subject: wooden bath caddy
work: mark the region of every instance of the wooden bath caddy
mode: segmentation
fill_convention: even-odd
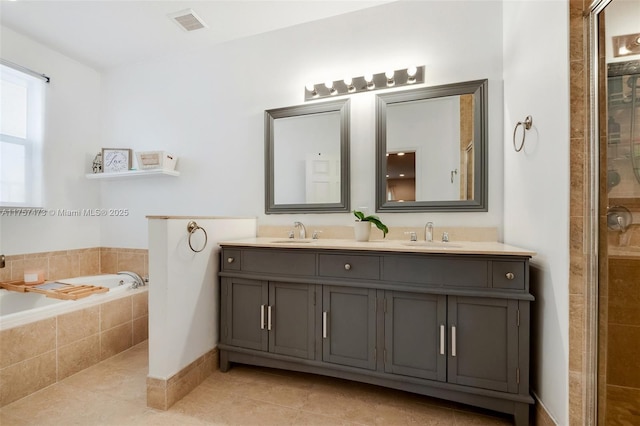
[[[67,284],[58,282],[50,282],[35,284],[27,284],[23,281],[14,281],[0,282],[0,287],[8,290],[20,292],[31,292],[43,294],[48,297],[67,300],[74,300],[99,293],[104,293],[109,291],[107,287],[80,284],[80,285]]]

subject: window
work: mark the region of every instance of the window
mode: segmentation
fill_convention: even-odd
[[[42,207],[42,154],[45,81],[40,78],[6,65],[4,60],[0,67],[0,206],[7,207]]]

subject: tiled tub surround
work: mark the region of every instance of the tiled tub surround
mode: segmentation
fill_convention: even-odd
[[[34,322],[9,327],[0,331],[0,407],[52,384],[142,342],[148,338],[148,290],[144,287],[139,289],[120,293],[122,297],[115,298],[106,294],[101,299],[104,303],[79,303],[76,309]],[[46,280],[51,280],[127,270],[148,275],[148,250],[107,248],[89,248],[83,249],[7,256],[6,267],[0,270],[0,280],[22,280],[25,269],[43,269]]]
[[[124,270],[132,271],[144,276],[148,276],[148,251],[144,249],[110,248],[101,247],[91,248],[24,254],[6,256],[6,267],[0,270],[0,281],[19,280],[24,279],[24,271],[35,269],[44,271],[45,280],[53,280],[71,277],[94,275],[102,273],[114,273]]]
[[[148,335],[148,292],[146,287],[119,292],[123,297],[112,299],[105,299],[96,295],[90,306],[0,331],[0,407],[43,388],[121,352],[147,339]]]

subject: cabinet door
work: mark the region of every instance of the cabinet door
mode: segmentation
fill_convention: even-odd
[[[517,376],[518,360],[518,327],[517,320],[518,302],[514,300],[448,296],[448,318],[450,345],[448,359],[448,382],[512,393],[518,392]]]
[[[322,325],[323,333],[323,361],[338,364],[374,370],[376,366],[376,291],[372,289],[328,286],[324,285],[323,290],[323,321]]]
[[[385,291],[385,372],[440,381],[446,381],[446,296],[389,291]]]
[[[315,286],[304,284],[269,282],[268,326],[269,330],[269,351],[275,353],[309,359],[315,358],[315,338],[314,333],[315,325],[314,306]]]
[[[222,297],[223,301],[221,309],[221,333],[223,342],[230,345],[264,351],[268,350],[268,333],[266,325],[264,312],[268,303],[268,286],[266,281],[241,279],[237,278],[223,278],[221,284]]]

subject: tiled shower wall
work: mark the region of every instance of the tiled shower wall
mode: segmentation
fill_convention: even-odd
[[[130,295],[101,304],[16,327],[0,331],[0,407],[37,391],[148,339],[148,292],[146,287],[131,292]],[[0,269],[0,280],[22,279],[24,269],[42,269],[49,280],[129,270],[144,275],[148,274],[148,255],[146,250],[103,248],[86,249],[8,256],[6,268]]]
[[[571,152],[570,256],[569,379],[569,425],[585,425],[585,413],[592,408],[585,398],[589,381],[586,369],[586,342],[589,331],[586,317],[588,285],[585,272],[587,264],[583,242],[588,232],[584,206],[588,193],[590,107],[589,102],[589,35],[588,14],[592,0],[569,0],[570,28]],[[640,256],[624,260],[607,257],[607,241],[620,236],[612,236],[607,233],[606,215],[607,196],[600,196],[599,217],[600,238],[599,275],[599,304],[600,308],[599,329],[599,397],[598,424],[631,424],[627,415],[634,410],[640,397],[640,391],[634,388],[640,384],[640,377],[636,374],[618,373],[617,369],[629,364],[624,359],[635,359],[635,355],[623,353],[633,346],[618,342],[619,326],[625,326],[624,331],[634,331],[626,337],[640,338],[637,332],[640,319],[628,318],[611,318],[612,311],[631,302],[637,311],[638,292],[620,295],[621,287],[629,287],[629,281],[640,276]],[[606,129],[607,117],[600,118],[600,144],[601,164],[606,164]],[[627,246],[640,246],[640,231],[637,227],[629,231]],[[601,167],[599,194],[606,194],[606,167]],[[625,387],[611,384],[611,372],[614,377],[624,376]],[[605,75],[606,71],[603,55],[599,59],[599,75]],[[606,105],[601,104],[599,110],[606,111]],[[615,345],[607,351],[607,343]],[[612,328],[612,321],[622,321],[617,323]],[[604,42],[602,36],[599,42],[602,46]],[[607,88],[600,87],[601,94]]]

